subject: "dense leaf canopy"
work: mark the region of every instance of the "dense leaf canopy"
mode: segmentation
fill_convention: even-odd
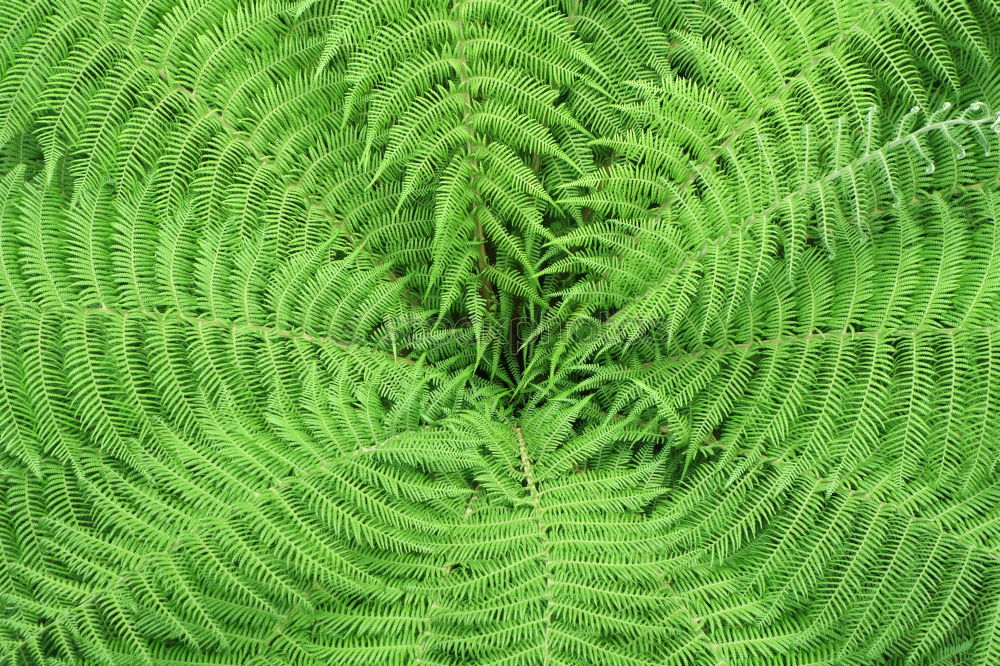
[[[0,665],[286,664],[733,665],[1000,665],[1000,2],[983,0],[0,0]]]

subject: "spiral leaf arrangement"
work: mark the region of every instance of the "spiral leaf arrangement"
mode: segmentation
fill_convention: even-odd
[[[1000,4],[995,0],[141,0],[0,0],[0,665],[234,665],[973,665],[1000,665]]]

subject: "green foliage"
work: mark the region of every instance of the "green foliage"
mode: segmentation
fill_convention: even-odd
[[[0,0],[0,665],[150,664],[865,665],[1000,664],[1000,7],[996,0],[701,0]]]

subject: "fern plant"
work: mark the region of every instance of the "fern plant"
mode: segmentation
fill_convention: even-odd
[[[1000,664],[1000,10],[996,0],[760,0],[0,0],[0,665],[145,664],[869,665]]]

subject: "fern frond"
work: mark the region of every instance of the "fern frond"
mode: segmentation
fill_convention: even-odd
[[[995,0],[837,0],[821,3],[643,0],[148,0],[0,0],[0,546],[0,664],[436,664],[992,665],[1000,661],[1000,419],[1000,8]]]

